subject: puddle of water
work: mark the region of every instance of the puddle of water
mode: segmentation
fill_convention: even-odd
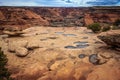
[[[83,46],[88,45],[88,42],[84,42],[78,41],[76,42],[74,42],[74,44]]]
[[[89,46],[88,42],[82,42],[78,41],[73,43],[77,45],[75,46],[78,48],[85,48]]]
[[[77,47],[73,46],[66,46],[63,48],[70,49],[75,49]]]
[[[93,54],[89,56],[89,62],[93,63],[94,64],[98,64],[99,63],[98,56],[97,54]]]
[[[71,36],[70,37],[78,36],[74,34],[63,34],[65,36],[69,36],[67,37]]]
[[[85,54],[81,54],[77,57],[81,58],[81,59],[86,57],[86,55]]]
[[[65,46],[65,48],[70,49],[76,49],[85,48],[89,46],[88,42],[84,42],[76,41],[78,42],[74,42],[75,46]]]
[[[63,34],[65,32],[54,32],[57,34]]]
[[[88,44],[86,45],[76,45],[76,48],[85,48],[89,46]]]
[[[95,34],[91,31],[87,31],[89,32],[84,32],[87,34]]]

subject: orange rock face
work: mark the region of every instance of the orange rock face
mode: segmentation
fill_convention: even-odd
[[[9,8],[2,8],[1,6],[0,11],[0,17],[1,17],[0,21],[0,25],[3,26],[8,29],[9,28],[10,29],[11,28],[16,29],[14,28],[20,29],[24,29],[30,26],[35,25],[48,25],[48,22],[46,20],[42,19],[40,15],[38,15],[35,13],[29,10],[27,10],[23,8],[11,8],[13,7]]]
[[[25,29],[32,26],[51,26],[55,27],[60,26],[60,27],[65,26],[69,26],[67,27],[74,26],[83,26],[88,25],[95,22],[104,23],[108,23],[106,24],[112,23],[117,19],[120,17],[119,12],[120,12],[119,9],[110,9],[104,8],[106,9],[92,8],[51,8],[35,7],[0,7],[0,23],[1,27],[4,27],[8,29],[12,29],[14,28],[21,29]]]

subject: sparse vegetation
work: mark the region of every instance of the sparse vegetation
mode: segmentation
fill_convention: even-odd
[[[88,25],[88,27],[86,28],[90,29],[95,33],[99,32],[101,29],[101,27],[99,23],[95,23]]]
[[[10,77],[10,73],[9,73],[7,68],[5,66],[7,63],[8,59],[7,59],[5,54],[4,56],[3,50],[2,52],[0,47],[0,80],[11,80]]]
[[[120,24],[120,19],[118,19],[116,20],[115,21],[113,24],[116,26],[119,26]]]
[[[106,26],[102,28],[102,32],[104,32],[110,30],[112,28],[110,26]]]

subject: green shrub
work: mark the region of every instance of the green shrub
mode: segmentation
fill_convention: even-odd
[[[110,26],[106,26],[102,28],[103,33],[104,32],[110,30],[112,28]]]
[[[88,27],[87,28],[92,30],[92,31],[96,33],[97,31],[98,33],[101,29],[101,27],[99,23],[95,23],[88,25]]]
[[[3,50],[2,52],[0,47],[0,80],[11,80],[9,76],[10,76],[10,73],[9,73],[7,68],[4,66],[7,64],[8,58],[7,60],[6,55],[3,54]]]
[[[119,26],[120,24],[120,19],[118,19],[116,20],[115,21],[113,24],[116,26]]]

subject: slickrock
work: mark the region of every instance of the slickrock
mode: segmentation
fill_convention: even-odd
[[[28,54],[28,50],[25,48],[21,47],[17,47],[15,51],[15,54],[20,57],[24,57]]]
[[[108,45],[113,47],[116,48],[120,48],[120,30],[110,30],[112,31],[104,32],[98,35],[99,40],[100,39]]]

